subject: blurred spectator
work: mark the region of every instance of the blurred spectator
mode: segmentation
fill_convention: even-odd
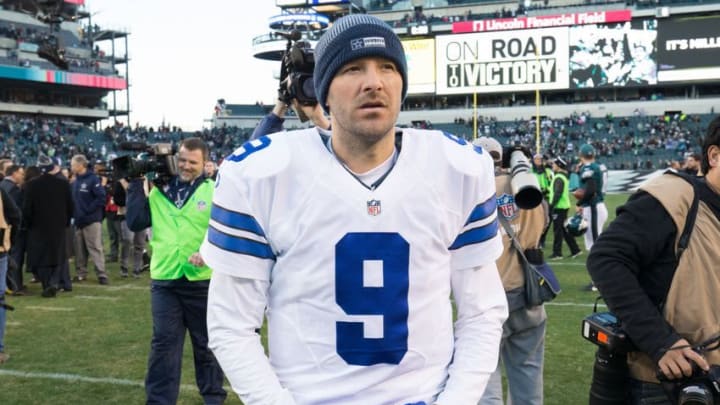
[[[42,284],[43,292],[42,297],[54,297],[59,287],[59,283],[61,268],[67,260],[66,241],[66,234],[65,230],[70,224],[73,212],[72,192],[67,181],[58,178],[51,173],[55,167],[54,162],[49,157],[42,155],[37,162],[42,174],[28,182],[25,188],[24,204],[22,209],[23,223],[27,230],[27,254],[28,266],[32,267],[34,272]],[[52,200],[52,204],[47,203]]]
[[[9,287],[12,291],[14,295],[21,295],[26,288],[23,281],[22,267],[24,263],[25,233],[21,223],[14,232],[15,235],[10,252],[8,270],[8,279]],[[25,170],[20,166],[14,164],[7,167],[5,171],[5,176],[0,183],[0,188],[4,190],[11,198],[19,210],[23,205],[23,193],[21,187],[23,185]]]
[[[6,193],[4,189],[0,189],[0,364],[5,363],[10,356],[5,352],[4,337],[6,322],[6,313],[7,309],[5,300],[5,296],[7,287],[6,283],[7,275],[9,251],[11,250],[12,230],[18,227],[20,223],[20,213],[18,209],[10,196]]]
[[[210,160],[204,163],[204,172],[206,177],[211,179],[215,182],[217,175],[217,164],[213,161]]]
[[[72,185],[72,191],[74,207],[75,248],[77,281],[84,281],[87,277],[88,254],[93,261],[99,284],[109,285],[108,275],[105,270],[105,259],[103,251],[101,223],[105,204],[105,191],[101,183],[101,179],[88,168],[88,159],[83,155],[78,154],[71,158],[71,171],[77,177]]]
[[[685,173],[695,176],[701,175],[700,165],[701,155],[698,153],[692,153],[687,156],[682,169]]]

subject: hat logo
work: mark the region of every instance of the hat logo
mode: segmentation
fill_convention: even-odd
[[[351,40],[351,50],[354,51],[359,50],[365,48],[374,47],[378,47],[385,48],[386,46],[384,37],[366,37],[364,38],[359,38]]]

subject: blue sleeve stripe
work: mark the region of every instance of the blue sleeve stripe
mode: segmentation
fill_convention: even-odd
[[[483,226],[469,230],[459,235],[449,248],[449,250],[455,250],[471,244],[481,243],[489,240],[496,236],[498,231],[498,221],[496,219],[491,222]]]
[[[256,257],[264,259],[270,259],[274,260],[275,256],[268,244],[245,238],[235,236],[224,233],[209,225],[208,232],[208,241],[212,244],[221,249],[232,252]]]
[[[467,222],[465,225],[484,219],[495,213],[497,208],[496,196],[492,195],[489,199],[484,202],[479,204],[473,209]]]
[[[228,227],[253,233],[263,237],[265,237],[264,231],[254,217],[247,214],[242,213],[230,210],[213,203],[211,210],[211,218],[221,224]]]

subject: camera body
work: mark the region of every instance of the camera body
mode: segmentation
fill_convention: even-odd
[[[607,348],[610,352],[617,353],[627,353],[636,349],[622,328],[618,319],[611,312],[595,312],[582,320],[582,336],[591,342]]]
[[[692,368],[692,376],[683,378],[670,380],[666,378],[662,372],[658,370],[656,375],[667,395],[673,404],[683,405],[698,404],[716,405],[720,403],[720,365],[711,365],[709,370],[705,371],[698,367],[695,363],[691,362]]]
[[[312,106],[317,104],[317,100],[314,89],[313,73],[315,64],[314,51],[308,41],[300,40],[301,36],[299,31],[294,30],[287,34],[282,34],[283,37],[287,38],[287,45],[286,50],[282,57],[281,64],[279,94],[279,99],[288,104],[294,99],[303,105]]]
[[[141,152],[135,157],[128,155],[119,157],[112,160],[112,171],[114,179],[129,178],[138,178],[150,173],[154,173],[154,181],[161,183],[178,174],[177,167],[177,159],[174,149],[170,143],[163,143],[149,144],[142,142],[124,142],[120,144],[120,150],[135,151]]]
[[[629,371],[627,363],[627,353],[634,350],[634,346],[622,328],[618,319],[611,312],[594,312],[582,321],[581,333],[584,338],[598,346],[593,367],[593,374],[589,396],[589,405],[622,405],[627,404],[629,388]]]
[[[502,156],[503,156],[502,167],[506,169],[510,169],[511,179],[511,187],[516,205],[521,209],[531,209],[536,207],[541,204],[543,197],[537,178],[531,171],[530,152],[526,147],[518,144],[504,148]]]

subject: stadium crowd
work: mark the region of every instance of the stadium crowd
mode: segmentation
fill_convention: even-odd
[[[690,145],[698,145],[709,116],[676,114],[663,116],[650,116],[637,111],[634,117],[592,117],[589,112],[575,112],[563,118],[541,117],[541,150],[548,158],[561,157],[572,161],[580,144],[587,143],[593,145],[610,170],[653,170],[675,167],[683,162],[688,155],[698,151]],[[24,166],[32,165],[40,154],[59,159],[65,166],[74,154],[83,154],[92,162],[102,161],[106,163],[113,158],[130,152],[123,150],[124,142],[143,142],[148,143],[169,142],[176,145],[183,139],[194,136],[203,139],[210,147],[210,161],[218,162],[251,137],[252,129],[226,126],[187,132],[178,127],[164,124],[157,127],[137,125],[132,128],[118,123],[98,132],[76,123],[60,119],[23,117],[9,114],[0,116],[0,155]],[[501,122],[494,117],[478,116],[478,136],[492,136],[505,145],[518,142],[529,145],[535,145],[535,119]],[[472,137],[473,118],[458,118],[451,123],[413,122],[413,127],[442,129],[467,139]]]
[[[633,117],[614,117],[610,115],[596,119],[588,112],[575,112],[569,116],[558,119],[541,116],[540,129],[541,143],[543,147],[542,153],[550,157],[561,157],[572,161],[580,144],[587,143],[593,145],[597,151],[599,158],[603,159],[610,170],[654,170],[674,167],[685,159],[688,154],[698,151],[691,145],[699,145],[710,115],[685,115],[681,113],[659,116],[644,115],[639,109]],[[495,137],[504,144],[520,143],[527,145],[535,145],[535,119],[499,122],[495,117],[478,116],[478,129],[479,135]],[[469,138],[474,124],[471,118],[456,118],[450,131]],[[446,129],[443,125],[434,125]]]

